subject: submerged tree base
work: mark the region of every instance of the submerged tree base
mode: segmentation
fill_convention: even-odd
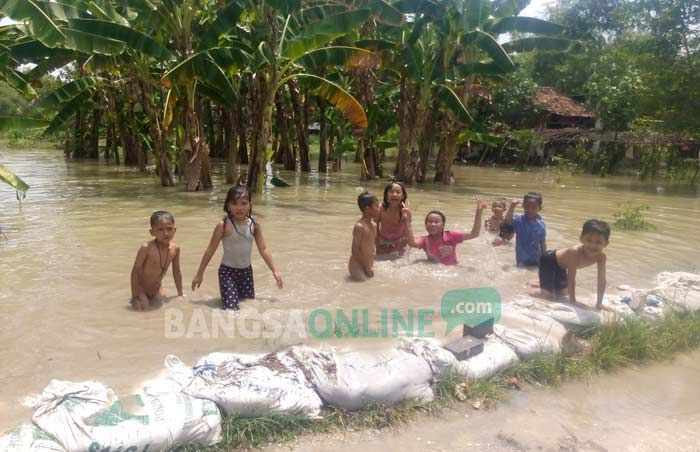
[[[488,408],[507,396],[508,391],[519,388],[520,383],[554,386],[570,380],[586,377],[625,366],[670,358],[675,354],[700,347],[700,313],[671,313],[653,324],[637,319],[626,319],[616,323],[601,326],[589,337],[584,339],[590,346],[590,350],[572,355],[560,354],[536,356],[486,380],[470,380],[458,375],[448,375],[434,385],[435,401],[425,404],[407,401],[395,406],[372,405],[354,413],[333,409],[325,410],[320,420],[299,416],[279,415],[256,418],[241,418],[229,417],[223,421],[223,441],[214,447],[188,446],[177,450],[184,452],[216,452],[240,450],[272,442],[276,443],[292,440],[302,435],[324,433],[353,429],[382,429],[403,425],[424,414],[438,414],[444,409],[458,403],[469,403],[476,408]]]

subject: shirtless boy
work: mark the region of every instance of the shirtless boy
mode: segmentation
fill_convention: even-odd
[[[584,223],[579,245],[567,248],[547,251],[542,257],[539,264],[539,274],[540,290],[532,295],[552,299],[568,294],[569,300],[572,304],[577,304],[575,292],[576,274],[577,270],[597,263],[597,298],[596,309],[601,309],[606,285],[606,256],[603,249],[609,244],[610,228],[607,223],[597,220],[589,220]]]
[[[351,250],[351,255],[348,266],[352,281],[364,281],[374,276],[373,271],[375,248],[376,231],[377,227],[375,222],[379,216],[380,210],[378,201],[376,197],[367,192],[364,192],[358,196],[358,206],[362,212],[362,216],[355,225],[353,231],[353,238]]]
[[[174,219],[171,213],[163,211],[155,211],[150,218],[150,233],[154,239],[142,245],[139,249],[131,273],[132,305],[135,310],[142,311],[150,307],[155,307],[160,305],[164,299],[161,283],[171,263],[173,267],[173,276],[179,297],[183,295],[182,286],[182,278],[180,264],[180,247],[172,241],[176,231]]]

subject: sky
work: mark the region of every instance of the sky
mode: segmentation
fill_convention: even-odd
[[[519,14],[522,16],[541,18],[545,18],[547,6],[554,4],[557,0],[534,0]]]

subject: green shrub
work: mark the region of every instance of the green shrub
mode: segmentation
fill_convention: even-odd
[[[649,209],[649,207],[645,205],[630,205],[632,204],[623,206],[621,211],[613,214],[615,220],[614,225],[624,230],[644,230],[655,229],[654,225],[648,222],[645,218],[645,214]]]

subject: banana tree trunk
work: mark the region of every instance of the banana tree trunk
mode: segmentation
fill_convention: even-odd
[[[71,148],[72,158],[77,159],[81,159],[85,157],[84,130],[85,117],[85,113],[80,109],[75,116],[75,124],[74,135],[71,144]]]
[[[289,84],[294,121],[296,129],[299,149],[300,163],[301,169],[304,173],[310,171],[310,167],[308,141],[308,130],[304,125],[304,114],[300,99],[298,84],[292,80]]]
[[[452,172],[451,168],[458,149],[457,143],[458,135],[457,125],[453,119],[451,113],[447,113],[446,119],[442,122],[443,126],[443,137],[440,148],[436,161],[436,173],[433,180],[448,185],[453,182]]]
[[[102,114],[101,108],[94,108],[92,114],[91,122],[90,127],[88,143],[88,148],[87,157],[91,159],[99,159],[99,131]]]
[[[283,163],[285,170],[295,170],[296,162],[290,145],[288,119],[286,112],[286,102],[283,90],[280,90],[275,100],[275,109],[277,121],[277,125],[280,137],[279,143],[279,147],[276,154],[276,163]]]
[[[157,108],[154,101],[154,95],[151,83],[139,76],[138,81],[143,100],[143,107],[145,112],[149,119],[149,134],[151,141],[153,151],[156,161],[157,171],[162,186],[174,186],[174,182],[167,153],[165,146],[165,132],[160,121],[158,113],[161,109]]]
[[[320,128],[319,137],[319,156],[318,171],[324,173],[328,173],[327,135],[325,114],[326,108],[326,104],[323,99],[319,99],[318,104],[319,124]]]
[[[238,161],[242,164],[248,164],[249,160],[248,149],[247,145],[248,141],[248,136],[246,128],[248,115],[244,115],[242,103],[238,103],[237,106],[236,116],[238,120],[236,123],[238,129],[237,134],[239,138],[238,147]]]
[[[412,167],[417,157],[413,153],[415,139],[416,103],[415,88],[409,85],[409,82],[403,77],[400,86],[397,116],[399,129],[399,149],[396,169],[395,174],[398,180],[411,184],[415,184],[415,172]]]
[[[271,135],[271,129],[272,115],[275,99],[275,89],[277,85],[275,67],[270,67],[267,71],[258,73],[255,79],[253,87],[254,91],[254,111],[256,114],[253,134],[254,138],[253,143],[253,148],[248,169],[247,186],[252,190],[256,192],[262,192],[264,184],[264,176],[266,168],[267,158],[267,152]]]
[[[223,139],[223,145],[226,155],[226,168],[225,179],[228,184],[232,184],[236,181],[239,170],[238,165],[238,161],[236,149],[237,129],[235,124],[236,118],[233,110],[227,110],[222,108],[221,113],[224,134]]]

